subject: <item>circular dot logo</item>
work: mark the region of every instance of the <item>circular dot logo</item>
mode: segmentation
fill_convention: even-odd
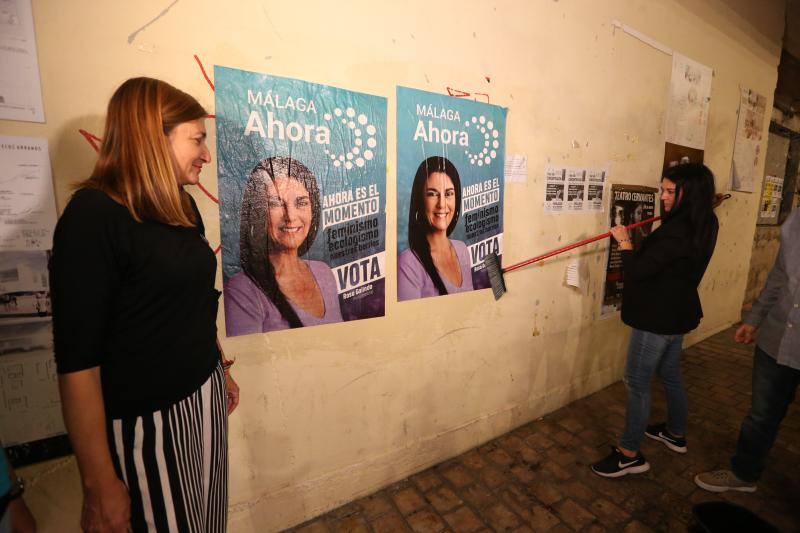
[[[465,131],[472,129],[475,131],[470,135],[476,135],[482,141],[480,145],[481,150],[477,152],[473,152],[471,147],[464,152],[469,160],[470,164],[479,166],[488,165],[497,157],[497,150],[499,147],[499,131],[494,128],[493,122],[482,115],[478,116],[474,116],[464,122]]]
[[[323,116],[325,121],[333,123],[340,122],[345,127],[351,131],[353,140],[352,146],[348,148],[347,143],[342,142],[340,149],[346,151],[335,151],[327,148],[323,151],[331,160],[335,167],[343,167],[348,170],[354,167],[363,167],[367,161],[372,160],[375,155],[373,151],[377,145],[376,135],[377,129],[374,125],[370,124],[367,116],[351,107],[344,109],[336,107],[332,113],[326,112]]]

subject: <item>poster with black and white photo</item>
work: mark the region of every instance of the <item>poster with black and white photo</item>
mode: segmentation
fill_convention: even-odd
[[[545,194],[544,211],[549,214],[564,213],[603,212],[603,203],[604,189],[607,173],[606,169],[595,169],[560,167],[546,167],[545,172]]]
[[[655,216],[656,208],[657,188],[635,185],[613,184],[611,190],[611,203],[609,211],[610,226],[634,224]],[[624,284],[621,254],[615,240],[610,237],[608,247],[606,277],[603,287],[604,292],[600,312],[601,317],[612,315],[621,309],[622,293]],[[652,223],[635,229],[631,231],[631,238],[635,250],[652,230]]]
[[[566,176],[566,211],[584,211],[585,185],[586,171],[582,169],[567,169]]]
[[[544,208],[546,213],[559,213],[564,211],[565,205],[564,199],[565,197],[565,191],[566,169],[562,168],[548,167],[545,171],[546,176],[545,189],[545,197]]]
[[[605,182],[608,171],[601,169],[586,169],[586,195],[585,210],[592,212],[602,212],[604,203],[603,200],[604,196]]]

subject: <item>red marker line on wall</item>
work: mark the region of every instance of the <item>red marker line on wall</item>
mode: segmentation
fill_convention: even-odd
[[[99,152],[99,145],[96,143],[101,143],[102,139],[87,131],[82,129],[77,130],[86,140],[92,147],[96,152]]]
[[[219,204],[219,202],[218,198],[211,194],[202,184],[202,183],[198,182],[197,187],[210,199],[217,204]]]
[[[215,90],[215,87],[213,83],[207,74],[202,63],[197,54],[194,54],[194,58],[196,61],[205,79],[213,91]]]
[[[486,98],[486,102],[489,103],[490,101],[489,95],[486,93],[481,93],[477,92],[473,93],[467,92],[459,89],[455,89],[450,87],[446,87],[449,96],[460,98],[473,97],[473,99],[477,101],[476,96],[481,96]]]

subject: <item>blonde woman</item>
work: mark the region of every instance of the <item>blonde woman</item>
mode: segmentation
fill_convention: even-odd
[[[103,144],[91,178],[80,184],[57,224],[50,268],[55,348],[64,418],[80,471],[83,489],[82,528],[86,531],[225,531],[227,516],[227,417],[238,404],[239,390],[229,373],[215,335],[219,291],[214,290],[216,259],[204,236],[204,227],[196,205],[183,186],[197,183],[202,167],[210,161],[204,122],[207,113],[194,98],[164,82],[148,78],[134,78],[120,85],[109,103]]]

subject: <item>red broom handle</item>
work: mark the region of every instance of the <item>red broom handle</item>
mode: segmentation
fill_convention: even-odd
[[[562,253],[611,236],[611,231],[577,242],[536,257],[524,261],[502,269],[503,274],[528,265],[554,256]],[[625,226],[628,231],[638,227],[650,224],[654,222],[659,221],[662,217],[654,217],[649,219]]]

